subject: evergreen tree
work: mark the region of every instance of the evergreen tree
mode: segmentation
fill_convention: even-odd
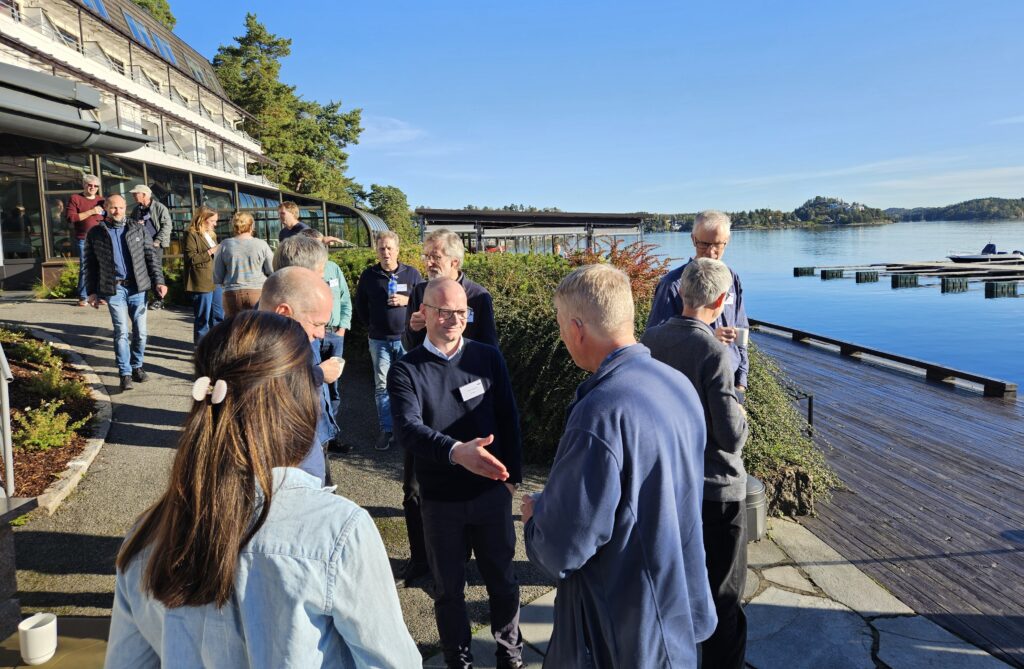
[[[389,227],[397,233],[403,243],[415,243],[419,241],[419,230],[413,221],[406,196],[398,187],[373,184],[368,197],[372,212],[385,221]]]
[[[136,5],[148,12],[151,16],[171,30],[176,26],[176,19],[172,13],[167,0],[132,0]]]
[[[235,45],[220,47],[212,63],[228,97],[253,117],[245,120],[244,129],[263,145],[264,154],[275,163],[256,167],[256,171],[289,190],[355,206],[362,199],[363,189],[345,174],[348,156],[344,148],[359,141],[361,109],[341,112],[341,102],[332,101],[325,105],[303,99],[295,93],[295,87],[284,84],[279,79],[281,60],[290,54],[291,40],[272,33],[250,13],[245,18],[246,34],[235,38]]]

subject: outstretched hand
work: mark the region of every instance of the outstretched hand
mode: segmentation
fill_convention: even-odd
[[[493,434],[486,437],[479,438],[457,445],[452,452],[452,461],[473,473],[489,479],[504,481],[510,477],[508,471],[503,463],[486,450],[486,446],[490,445],[494,440]]]

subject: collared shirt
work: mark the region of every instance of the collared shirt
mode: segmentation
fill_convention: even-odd
[[[290,228],[282,227],[279,233],[279,241],[283,241],[294,235],[298,234],[304,230],[309,229],[309,226],[301,222],[298,222]]]
[[[124,237],[126,229],[126,221],[117,222],[110,219],[105,221],[106,229],[110,237],[112,244],[112,253],[115,269],[115,280],[123,281],[127,279],[127,267],[130,259],[126,257],[126,248],[124,242]]]
[[[214,667],[221,669],[307,667],[392,667],[407,669],[422,667],[421,657],[405,626],[385,548],[369,514],[352,502],[321,487],[318,479],[292,467],[273,469],[273,497],[267,520],[239,554],[231,600],[219,609],[214,604],[168,609],[149,595],[141,585],[153,546],[143,549],[123,571],[118,571],[105,667],[109,668]]]
[[[454,352],[450,356],[444,353],[430,341],[429,336],[424,338],[424,347],[430,352],[444,360],[450,361],[456,357],[462,350],[464,346],[464,338],[460,336],[459,342]]]

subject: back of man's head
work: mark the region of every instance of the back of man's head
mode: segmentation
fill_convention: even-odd
[[[313,309],[322,292],[326,291],[327,299],[331,299],[330,292],[321,276],[306,268],[295,266],[291,266],[280,269],[267,278],[263,286],[259,306],[260,310],[274,312],[282,305],[288,305],[293,313],[305,313]]]
[[[629,278],[620,270],[608,264],[593,264],[579,267],[564,278],[556,289],[554,297],[557,308],[572,318],[577,318],[606,338],[614,338],[634,334],[634,305]]]
[[[690,309],[706,308],[711,309],[718,298],[728,291],[733,282],[731,273],[727,266],[721,261],[708,258],[696,258],[686,265],[681,277],[680,292],[685,308]]]
[[[301,234],[292,236],[279,244],[274,254],[273,265],[276,271],[288,267],[301,267],[315,272],[321,271],[328,259],[328,251],[322,242],[315,238]]]

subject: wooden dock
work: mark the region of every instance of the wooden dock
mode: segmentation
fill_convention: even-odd
[[[939,279],[954,277],[983,282],[1011,282],[1024,281],[1024,262],[1016,261],[1001,261],[966,263],[957,263],[947,260],[930,260],[926,261],[906,261],[849,265],[794,267],[794,277],[817,276],[827,280],[852,277],[869,271],[884,276],[912,275]]]
[[[815,394],[815,438],[827,444],[826,457],[849,488],[819,506],[817,518],[801,520],[808,528],[919,613],[1011,664],[1024,669],[1024,404],[1018,398],[996,398],[853,357],[816,345],[793,341],[787,336],[757,333],[754,342],[773,357],[799,390]]]

